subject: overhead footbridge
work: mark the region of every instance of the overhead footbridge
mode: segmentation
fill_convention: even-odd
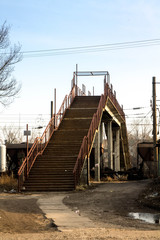
[[[104,74],[104,93],[100,96],[96,96],[86,95],[84,84],[82,90],[78,89],[77,78],[78,74],[82,74],[84,72],[75,72],[72,82],[72,88],[70,94],[66,95],[58,112],[59,113],[54,114],[41,137],[37,137],[21,166],[18,172],[18,185],[19,191],[23,190],[30,191],[60,191],[73,190],[81,183],[89,183],[92,177],[97,181],[100,181],[102,175],[106,168],[107,168],[117,171],[130,169],[130,160],[127,133],[125,115],[122,108],[119,104],[116,98],[116,93],[114,92],[109,80],[109,72],[87,72],[87,74]]]

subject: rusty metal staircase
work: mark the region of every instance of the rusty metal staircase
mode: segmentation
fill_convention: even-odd
[[[125,127],[125,120],[123,111],[116,99],[108,83],[105,83],[104,88],[104,94],[100,96],[84,96],[83,92],[74,84],[69,96],[66,95],[58,113],[51,119],[41,138],[36,138],[34,143],[18,172],[18,187],[19,191],[23,190],[32,191],[56,191],[73,190],[79,182],[82,169],[86,156],[88,155],[91,149],[95,133],[98,128],[106,104],[110,101],[113,105],[118,113]],[[124,165],[129,164],[129,157],[126,142],[127,136],[123,128],[122,132],[123,138],[122,146],[125,152],[124,157]]]
[[[38,156],[30,172],[29,177],[24,183],[24,186],[27,191],[39,191],[37,190],[46,191],[56,191],[73,190],[75,186],[74,181],[73,171],[77,158],[84,136],[87,135],[89,128],[93,115],[97,110],[98,104],[101,97],[86,96],[76,97],[75,98],[69,109],[67,109],[63,119],[58,128],[53,134],[49,142],[42,155]]]

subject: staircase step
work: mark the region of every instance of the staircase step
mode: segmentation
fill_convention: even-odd
[[[97,108],[92,108],[88,109],[84,108],[69,108],[71,109],[67,109],[65,116],[65,118],[63,119],[70,118],[80,118],[80,119],[82,118],[93,117],[94,113],[96,112]]]
[[[83,129],[89,128],[92,118],[87,119],[89,118],[85,119],[70,119],[64,120],[66,119],[62,120],[62,121],[60,125],[59,129]]]
[[[59,130],[55,131],[50,141],[52,142],[53,140],[54,142],[58,139],[59,141],[59,138],[62,142],[65,141],[69,141],[78,142],[82,140],[85,135],[87,135],[88,131],[88,129],[79,129],[81,130],[77,129],[76,130],[72,129],[57,129]]]
[[[78,156],[79,150],[71,152],[67,151],[69,152],[64,151],[66,152],[56,151],[54,151],[54,152],[46,150],[43,154],[43,156],[47,157],[52,154],[53,157],[60,156],[66,156],[67,157],[68,156],[73,157],[74,156]]]
[[[45,165],[43,166],[48,165],[50,165],[48,166],[57,164],[60,165],[64,165],[62,166],[70,164],[71,165],[72,164],[73,165],[76,161],[77,158],[73,160],[71,158],[70,162],[68,159],[68,161],[64,160],[65,161],[58,161],[57,159],[57,161],[45,159],[42,159],[38,161],[38,160],[34,163],[34,167],[40,165],[40,166]]]
[[[73,181],[73,178],[64,179],[58,178],[50,178],[46,179],[48,178],[44,179],[45,178],[33,179],[33,178],[29,180],[31,181],[26,181],[25,186],[29,185],[28,186],[33,184],[34,185],[42,184],[45,185],[54,185],[56,181],[57,182],[60,184],[71,184],[69,183]]]
[[[42,167],[36,167],[32,168],[31,172],[30,173],[31,175],[34,171],[34,173],[38,172],[36,173],[43,173],[43,172],[48,174],[49,172],[53,173],[57,173],[59,174],[63,173],[64,174],[68,174],[69,172],[73,172],[73,168],[66,167],[65,169],[64,167],[62,168],[58,166],[56,167],[52,167],[48,166],[50,167],[46,167],[40,168]]]
[[[55,163],[51,162],[49,163],[38,163],[34,165],[34,168],[59,168],[57,167],[65,169],[67,169],[65,168],[69,169],[74,167],[75,163],[76,162],[66,163]]]
[[[101,96],[78,96],[76,97],[75,98],[75,99],[71,106],[71,108],[97,108],[99,103],[100,97]]]
[[[52,179],[48,181],[44,181],[44,183],[42,180],[38,182],[37,180],[37,182],[32,180],[30,183],[29,181],[25,182],[25,186],[39,186],[40,184],[44,186],[59,186],[57,185],[61,186],[62,184],[65,185],[74,185],[73,178],[71,182],[70,178],[69,180],[62,179],[58,179],[58,181],[56,182],[53,180]]]
[[[32,173],[27,180],[27,181],[31,181],[31,179],[59,179],[57,178],[62,179],[64,178],[64,175],[63,174],[59,175],[61,174],[51,174],[49,175],[45,173],[43,175],[39,174],[38,176],[38,174],[34,175],[36,174],[32,175]],[[69,175],[65,175],[65,180],[69,179],[73,179],[73,172]]]
[[[58,161],[66,161],[73,160],[77,158],[77,155],[71,156],[61,156],[57,155],[57,156],[48,155],[46,158],[46,155],[45,157],[43,153],[42,155],[40,155],[38,156],[36,161],[38,161],[42,159],[47,159],[53,161],[51,160]]]
[[[46,191],[44,192],[49,191],[57,191],[55,192],[62,191],[70,191],[74,190],[74,185],[71,185],[67,186],[69,185],[64,186],[66,185],[61,186],[57,185],[59,186],[56,185],[52,186],[44,186],[38,185],[40,186],[24,186],[25,188],[24,192],[25,191],[32,191],[30,192],[41,191],[39,192]]]
[[[60,144],[62,145],[58,144],[60,145],[56,144],[51,144],[51,143],[47,146],[47,150],[54,151],[60,151],[58,150],[63,151],[61,150],[68,151],[69,149],[69,152],[72,148],[72,150],[76,150],[80,148],[81,144],[76,144],[68,145]]]

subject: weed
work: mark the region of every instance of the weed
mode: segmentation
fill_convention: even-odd
[[[3,190],[9,191],[13,189],[17,190],[17,179],[16,179],[11,176],[5,175],[7,174],[2,174],[0,177],[0,191],[5,191]]]

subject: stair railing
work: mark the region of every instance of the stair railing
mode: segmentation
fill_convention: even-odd
[[[110,88],[108,83],[106,83],[105,86],[104,90],[104,94],[102,95],[101,96],[97,110],[97,111],[93,116],[87,136],[84,136],[79,153],[75,164],[73,172],[75,183],[75,188],[79,182],[82,169],[86,157],[88,158],[89,153],[91,149],[95,133],[98,128],[103,112],[107,99],[108,98],[110,98],[115,106],[123,120],[125,121],[125,116],[123,110],[120,106],[117,100],[115,95],[113,94],[111,89]]]
[[[44,132],[41,137],[37,137],[34,142],[31,148],[19,169],[18,174],[18,191],[20,191],[22,187],[24,182],[28,177],[30,171],[37,157],[43,153],[50,139],[53,134],[53,132],[57,130],[64,116],[66,109],[69,108],[72,102],[75,97],[76,90],[77,86],[74,85],[69,95],[66,95],[59,110],[57,114],[52,117],[47,126]]]
[[[113,93],[111,88],[110,88],[108,83],[106,83],[105,86],[104,91],[104,95],[107,100],[107,97],[109,97],[119,113],[119,114],[124,121],[125,121],[125,115],[123,111],[123,109],[118,102],[115,95]]]

